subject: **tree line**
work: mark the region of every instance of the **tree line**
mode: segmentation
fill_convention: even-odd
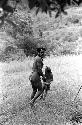
[[[67,14],[66,10],[65,12],[65,8],[67,5],[70,6],[76,4],[79,6],[82,2],[82,0],[23,0],[25,1],[21,0],[0,0],[0,7],[2,8],[4,12],[9,13],[13,13],[15,11],[16,7],[17,4],[21,2],[22,2],[22,3],[26,1],[27,2],[27,6],[31,9],[35,8],[34,7],[38,8],[36,10],[36,15],[41,9],[41,11],[46,13],[49,12],[50,16],[52,11],[57,11],[56,17],[57,17],[61,14],[59,13]],[[13,7],[8,4],[10,2],[8,1],[12,1],[15,2],[15,6]]]

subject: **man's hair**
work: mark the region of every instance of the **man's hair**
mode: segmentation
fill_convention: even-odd
[[[42,47],[38,47],[37,50],[38,53],[42,52],[41,51],[42,49],[45,53],[46,49],[47,48]]]

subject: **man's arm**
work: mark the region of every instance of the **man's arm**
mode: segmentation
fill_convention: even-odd
[[[42,71],[41,69],[39,72],[38,72],[41,77],[42,75],[42,79],[45,83],[46,81],[46,80],[45,76]]]

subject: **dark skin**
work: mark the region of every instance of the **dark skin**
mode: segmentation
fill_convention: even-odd
[[[33,106],[35,101],[43,92],[43,90],[41,80],[39,80],[38,83],[38,87],[32,85],[33,91],[31,96],[31,100],[30,102],[31,108]],[[38,56],[40,56],[43,61],[44,53],[44,51],[40,51],[39,53],[38,51]],[[42,76],[43,79],[45,79],[43,74],[41,71],[40,76]],[[42,71],[42,69],[40,70]]]
[[[46,83],[43,79],[44,83],[44,89],[43,87],[44,91],[43,94],[42,94],[40,99],[45,99],[46,96],[48,91],[50,90],[50,85],[52,80],[53,82],[53,75],[50,68],[46,66],[45,71],[45,73]]]

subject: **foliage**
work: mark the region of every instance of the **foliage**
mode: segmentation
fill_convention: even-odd
[[[14,40],[12,44],[13,47],[13,45],[17,46],[18,49],[20,50],[20,49],[24,50],[25,54],[28,55],[32,54],[34,51],[36,45],[35,44],[33,39],[33,35],[32,22],[29,11],[25,14],[27,15],[24,14],[26,13],[22,12],[18,7],[17,12],[15,12],[12,16],[8,16],[5,21],[4,24],[5,25],[2,25],[1,31],[4,32],[6,32],[8,36],[11,36]],[[11,51],[7,49],[8,50],[7,52],[5,47],[4,54],[3,56],[9,55],[9,59],[10,58],[10,54],[8,53],[12,53]],[[10,43],[12,42],[9,41],[10,47],[11,45]],[[26,52],[26,48],[28,51],[29,52]],[[8,47],[9,45],[5,46]],[[17,49],[16,52],[18,53]],[[20,14],[21,12],[21,16]],[[14,51],[13,52],[14,54]]]
[[[57,10],[57,13],[55,17],[57,18],[61,13],[61,12],[66,15],[67,15],[67,11],[66,13],[65,8],[67,5],[71,6],[73,4],[77,4],[79,6],[82,2],[81,0],[77,1],[78,0],[23,0],[25,1],[21,0],[1,0],[0,2],[0,6],[3,10],[2,9],[3,13],[3,14],[0,18],[3,19],[3,17],[5,14],[6,13],[7,13],[6,18],[8,14],[9,13],[13,13],[16,9],[17,5],[21,2],[22,3],[26,3],[29,8],[32,9],[35,7],[37,8],[36,11],[36,15],[41,9],[43,13],[44,11],[45,13],[49,12],[50,17],[51,16],[51,12]],[[13,1],[13,4],[9,5],[9,1],[10,2]]]
[[[12,14],[14,15],[8,15],[5,20],[1,30],[4,30],[8,35],[13,37],[14,39],[13,45],[14,44],[18,47],[16,48],[25,52],[26,56],[31,55],[36,55],[36,47],[42,45],[40,46],[44,46],[47,48],[46,55],[53,54],[58,55],[65,54],[75,54],[75,53],[77,46],[76,40],[78,39],[78,34],[76,38],[76,34],[75,30],[73,30],[71,33],[71,29],[67,26],[71,26],[71,24],[75,27],[76,25],[80,25],[80,21],[82,16],[79,13],[77,14],[76,10],[70,11],[68,11],[72,9],[68,9],[67,12],[70,13],[66,16],[62,15],[62,21],[60,21],[60,18],[58,18],[54,20],[54,16],[55,14],[54,12],[52,16],[50,19],[49,15],[44,13],[45,14],[39,13],[37,16],[33,15],[35,13],[32,13],[28,8],[24,8],[21,4],[17,6],[16,11]],[[11,50],[10,53],[12,53]],[[74,29],[76,28],[72,28]]]
[[[75,4],[80,5],[80,4],[82,1],[80,0],[79,1],[73,0],[28,0],[28,4],[31,10],[32,9],[35,7],[37,7],[36,14],[38,13],[41,8],[42,12],[43,12],[47,13],[48,11],[51,17],[51,11],[53,11],[57,10],[57,13],[55,17],[58,17],[62,11],[66,16],[67,12],[66,13],[65,8],[67,5],[72,6],[70,5]]]

